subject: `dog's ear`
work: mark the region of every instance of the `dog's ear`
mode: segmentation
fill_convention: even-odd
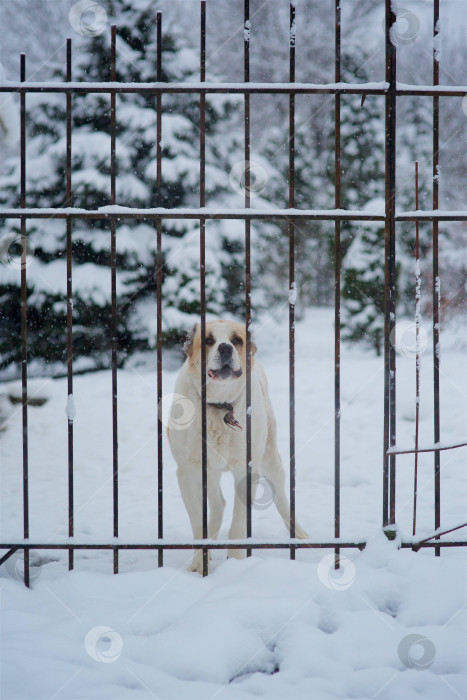
[[[194,339],[198,326],[197,322],[190,331],[187,336],[183,347],[184,351],[188,357],[191,357],[193,350],[193,343]]]
[[[250,343],[251,353],[252,357],[256,354],[257,350],[257,347],[253,340],[251,340]]]

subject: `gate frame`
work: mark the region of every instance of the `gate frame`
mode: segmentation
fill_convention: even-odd
[[[433,97],[433,176],[439,173],[439,97],[465,97],[467,87],[440,86],[438,57],[433,50],[433,86],[401,86],[396,83],[397,47],[390,41],[396,20],[392,0],[385,0],[385,83],[349,84],[341,83],[341,0],[335,0],[335,84],[295,83],[295,2],[290,1],[289,43],[289,83],[250,83],[250,0],[244,0],[244,82],[236,84],[206,83],[206,0],[201,0],[200,83],[162,83],[162,13],[156,12],[157,53],[156,58],[156,83],[116,83],[116,25],[111,26],[110,83],[72,83],[72,39],[66,39],[66,83],[26,82],[26,57],[21,53],[20,82],[0,86],[0,92],[20,94],[20,209],[0,210],[0,219],[20,219],[22,244],[21,291],[23,503],[23,541],[0,544],[8,552],[0,558],[0,566],[18,550],[24,550],[24,583],[29,586],[29,553],[31,549],[69,550],[69,570],[74,566],[74,550],[85,549],[113,550],[114,573],[118,572],[118,554],[121,549],[158,550],[158,565],[162,567],[164,549],[203,549],[203,575],[208,573],[208,549],[217,549],[259,549],[287,548],[294,560],[296,548],[334,548],[336,569],[339,565],[340,549],[364,548],[366,543],[342,539],[340,535],[340,269],[341,258],[340,221],[385,221],[384,437],[383,442],[383,528],[389,539],[396,539],[396,454],[434,452],[435,502],[435,531],[428,537],[401,542],[401,548],[434,547],[437,556],[442,547],[467,546],[467,541],[441,541],[440,536],[467,526],[463,524],[440,531],[440,451],[465,446],[467,442],[448,446],[440,446],[439,371],[439,310],[438,229],[440,221],[467,221],[467,212],[438,211],[439,188],[437,176],[433,181],[433,210],[396,213],[396,119],[397,97],[414,96]],[[208,540],[207,513],[206,367],[205,228],[208,219],[242,219],[245,223],[245,317],[247,340],[246,393],[248,407],[251,402],[251,270],[250,229],[252,220],[288,220],[289,237],[289,291],[295,290],[294,234],[297,220],[334,221],[335,367],[334,396],[334,540],[323,542],[295,539],[295,341],[294,302],[289,298],[290,498],[290,540],[282,541],[252,539],[251,527],[251,411],[246,412],[247,527],[245,540]],[[110,220],[112,332],[111,352],[113,461],[113,534],[116,541],[109,543],[80,543],[74,541],[73,422],[68,420],[68,542],[31,542],[29,528],[28,444],[26,220],[51,217],[66,219],[67,303],[67,364],[68,394],[73,395],[72,271],[72,219]],[[200,220],[200,274],[202,385],[202,452],[203,540],[173,543],[163,538],[163,476],[162,421],[158,416],[157,499],[157,543],[125,543],[118,539],[118,481],[116,247],[116,220],[148,219],[157,221],[157,402],[162,401],[162,220],[175,218]],[[244,95],[244,162],[250,163],[250,94],[289,94],[289,185],[288,208],[273,211],[250,210],[250,170],[245,171],[245,209],[206,209],[205,174],[205,124],[206,96],[213,93]],[[156,98],[156,198],[159,205],[162,176],[162,94],[199,94],[200,98],[200,208],[166,209],[161,207],[144,209],[118,207],[116,197],[116,94],[149,93]],[[401,450],[396,447],[396,351],[389,338],[396,320],[396,223],[428,221],[433,223],[433,352],[434,374],[434,448]],[[342,94],[385,96],[385,214],[341,209],[341,99]],[[66,94],[66,208],[30,209],[26,208],[26,94],[41,92]],[[335,142],[335,208],[330,210],[296,210],[295,205],[295,96],[299,94],[334,94]],[[110,206],[91,211],[72,209],[72,95],[77,94],[110,93]],[[433,37],[439,28],[439,0],[433,0]]]

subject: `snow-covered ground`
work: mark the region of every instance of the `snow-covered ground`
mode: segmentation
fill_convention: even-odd
[[[467,698],[465,658],[467,573],[465,549],[445,548],[438,559],[431,550],[399,550],[381,534],[383,360],[357,347],[344,346],[342,361],[342,420],[341,533],[344,538],[370,541],[365,551],[345,550],[340,576],[334,574],[329,550],[298,550],[296,562],[289,562],[287,550],[259,550],[248,561],[225,560],[225,551],[213,552],[213,573],[206,579],[184,571],[191,553],[179,550],[164,553],[165,568],[156,570],[156,552],[121,552],[119,576],[113,576],[110,552],[82,551],[75,553],[75,571],[67,574],[67,554],[56,550],[32,553],[32,590],[26,590],[19,582],[21,559],[15,556],[0,568],[4,614],[2,692],[4,698],[246,698],[256,696],[283,698]],[[333,538],[333,395],[333,329],[330,309],[312,309],[296,329],[297,516],[313,540]],[[154,367],[144,358],[135,358],[119,375],[120,537],[129,542],[151,542],[157,534],[157,445]],[[75,377],[75,534],[78,541],[103,542],[112,538],[111,378],[109,371]],[[66,379],[31,381],[31,392],[50,397],[44,406],[29,408],[30,484],[30,539],[57,542],[67,537],[67,398]],[[22,538],[21,411],[6,398],[17,391],[17,383],[0,386],[0,413],[7,422],[0,436],[2,504],[0,542]],[[467,364],[465,331],[456,324],[442,333],[441,376],[441,439],[446,444],[466,439]],[[288,337],[286,324],[266,318],[256,327],[257,356],[267,371],[278,424],[280,452],[288,463]],[[465,519],[467,489],[466,448],[441,453],[441,523],[447,528]],[[397,443],[404,447],[413,445],[415,406],[415,369],[409,339],[398,356],[398,412]],[[192,539],[189,523],[177,486],[174,462],[164,441],[164,537],[174,540]],[[411,536],[413,469],[413,454],[397,459],[397,520],[403,540]],[[432,453],[420,455],[417,535],[432,532],[434,490]],[[433,443],[430,343],[422,358],[420,445]],[[253,536],[284,539],[288,536],[273,505],[264,500],[253,510]],[[178,357],[169,355],[164,373],[164,396],[172,393]],[[234,489],[228,474],[223,483],[228,505],[220,537],[227,537]],[[445,538],[466,538],[465,529]]]

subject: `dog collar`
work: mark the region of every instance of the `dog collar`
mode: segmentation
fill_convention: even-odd
[[[233,429],[238,429],[242,430],[242,426],[238,423],[234,416],[234,413],[232,404],[226,402],[222,403],[209,403],[209,401],[207,405],[212,407],[227,411],[223,418],[224,422]]]

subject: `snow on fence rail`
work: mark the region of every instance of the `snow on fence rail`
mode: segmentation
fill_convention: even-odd
[[[194,93],[215,94],[313,94],[335,94],[386,95],[390,86],[388,82],[352,83],[339,82],[322,84],[311,83],[249,82],[197,82],[167,83],[149,82],[145,83],[105,82],[77,82],[61,83],[57,81],[39,82],[27,81],[20,83],[6,80],[0,87],[0,92],[35,93],[67,93],[71,92],[84,94],[111,93],[184,94]],[[401,96],[449,96],[464,97],[467,93],[467,86],[431,85],[422,86],[405,84],[397,82],[396,95]]]
[[[174,84],[162,82],[162,14],[158,12],[156,18],[157,45],[156,68],[158,81],[154,83],[116,83],[116,26],[111,27],[110,81],[105,83],[72,82],[71,39],[67,40],[66,82],[27,82],[25,55],[21,55],[21,82],[4,82],[0,87],[2,93],[20,93],[20,208],[0,210],[0,218],[19,218],[21,222],[22,254],[21,283],[23,517],[23,540],[0,543],[0,549],[8,550],[0,560],[2,564],[18,550],[24,550],[24,581],[29,586],[29,554],[31,549],[66,549],[69,553],[69,569],[73,568],[73,554],[76,549],[112,549],[114,558],[114,573],[118,572],[120,549],[152,549],[158,551],[158,565],[162,566],[164,550],[202,548],[204,575],[207,571],[209,548],[246,548],[249,554],[253,548],[288,548],[293,559],[297,548],[313,547],[334,549],[337,568],[340,548],[363,548],[366,541],[348,541],[341,537],[340,506],[340,429],[341,407],[340,380],[340,300],[341,222],[351,220],[385,221],[384,428],[382,478],[383,505],[382,524],[389,538],[396,538],[396,391],[396,353],[390,339],[396,316],[396,261],[395,224],[399,221],[431,221],[433,230],[434,444],[428,449],[434,453],[434,534],[420,541],[416,538],[399,544],[403,547],[434,547],[438,556],[442,546],[466,546],[467,541],[440,541],[440,536],[452,530],[441,530],[440,453],[443,448],[440,438],[439,387],[439,318],[438,225],[440,221],[466,221],[467,211],[439,211],[439,97],[465,96],[467,86],[439,86],[439,54],[433,50],[433,84],[420,86],[398,83],[396,79],[396,45],[391,41],[396,15],[393,0],[385,0],[385,81],[377,83],[347,84],[341,82],[341,0],[335,0],[335,82],[321,85],[295,82],[295,40],[289,40],[289,81],[285,83],[250,83],[250,23],[249,0],[244,0],[244,83],[209,83],[205,81],[206,53],[206,2],[201,0],[200,82]],[[204,448],[202,458],[203,508],[203,540],[187,542],[175,542],[164,539],[162,421],[158,418],[158,452],[157,459],[158,491],[157,540],[149,543],[126,543],[119,539],[119,479],[118,470],[117,379],[116,220],[133,217],[157,219],[157,403],[162,400],[162,219],[198,219],[200,223],[200,284],[202,352],[203,366],[206,358],[205,335],[206,311],[205,288],[205,221],[212,218],[241,219],[245,220],[245,316],[248,359],[246,377],[247,397],[251,391],[250,223],[255,219],[283,219],[288,221],[289,243],[289,291],[295,290],[295,222],[299,219],[334,220],[335,286],[334,430],[335,434],[334,469],[334,539],[322,542],[295,539],[295,336],[294,295],[289,295],[290,492],[290,539],[282,541],[260,540],[251,537],[251,413],[245,415],[246,434],[247,526],[246,539],[225,542],[209,540],[207,536],[207,456]],[[71,239],[73,219],[110,219],[112,327],[113,541],[86,543],[74,540],[73,421],[68,419],[68,538],[60,542],[32,542],[29,528],[28,441],[27,233],[26,223],[29,218],[53,218],[66,219],[68,397],[73,395],[72,257]],[[148,93],[156,96],[157,156],[156,201],[161,191],[162,95],[169,93],[193,93],[200,96],[200,207],[191,209],[137,209],[118,206],[116,195],[116,99],[117,93]],[[110,205],[93,211],[69,207],[35,209],[27,208],[26,174],[26,94],[39,93],[63,93],[66,97],[66,180],[67,202],[72,202],[72,94],[110,93]],[[288,144],[289,207],[285,209],[255,209],[251,207],[248,168],[245,173],[245,208],[233,210],[206,207],[205,174],[205,133],[206,95],[216,93],[244,95],[244,162],[250,162],[250,98],[252,94],[281,93],[289,96]],[[385,101],[385,211],[347,211],[341,208],[341,94],[378,95]],[[300,94],[331,94],[335,102],[335,208],[328,210],[299,210],[295,208],[295,96]],[[396,100],[407,95],[431,97],[433,106],[433,198],[431,210],[396,213]],[[203,445],[206,445],[206,379],[202,377]],[[290,38],[295,28],[295,3],[290,2]],[[434,0],[433,36],[439,19],[439,0]]]
[[[200,219],[248,219],[252,220],[297,219],[344,221],[386,221],[386,216],[380,211],[362,210],[328,209],[264,208],[247,209],[212,207],[186,208],[135,208],[117,205],[107,205],[94,210],[88,210],[74,207],[52,208],[0,209],[0,218],[72,218],[97,220],[114,218],[119,219]],[[395,221],[467,221],[467,210],[437,210],[426,210],[402,211],[395,214]]]

